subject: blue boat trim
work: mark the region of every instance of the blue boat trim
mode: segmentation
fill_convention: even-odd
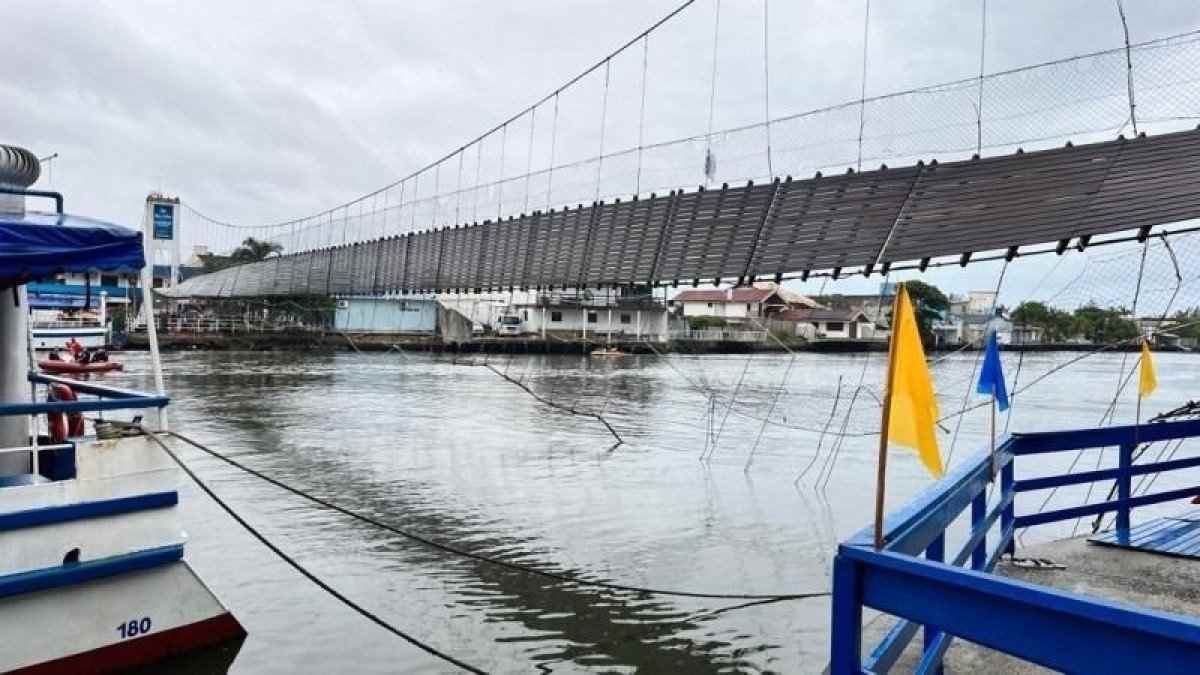
[[[106,558],[18,573],[0,577],[0,598],[26,593],[80,584],[92,580],[168,564],[183,559],[184,544],[175,544]]]
[[[1134,508],[1200,494],[1200,485],[1133,496],[1130,482],[1136,476],[1200,467],[1196,457],[1133,465],[1133,450],[1141,443],[1200,436],[1200,420],[1005,436],[999,443],[995,463],[988,449],[950,471],[947,476],[885,520],[883,549],[875,550],[872,527],[865,528],[840,545],[834,562],[830,673],[888,672],[918,633],[924,633],[917,673],[941,673],[943,657],[955,636],[1047,667],[1070,672],[1174,672],[1184,663],[1200,663],[1200,619],[1126,605],[1031,584],[991,573],[998,560],[1013,549],[1014,532],[1020,527],[1116,511],[1115,530],[1092,539],[1096,542],[1175,554],[1200,554],[1200,510],[1131,528],[1130,513]],[[1032,454],[1098,449],[1118,445],[1118,468],[1015,480],[1017,458]],[[1115,500],[1016,516],[1017,495],[1037,490],[1102,481],[1116,483]],[[865,606],[899,618],[864,659],[862,648],[862,619]],[[947,559],[946,532],[969,509],[971,527],[959,552]]]
[[[0,532],[85,519],[116,515],[161,508],[172,507],[178,504],[178,492],[173,490],[125,497],[38,508],[0,514]]]

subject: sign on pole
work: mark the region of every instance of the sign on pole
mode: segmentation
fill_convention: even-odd
[[[153,238],[157,240],[174,240],[174,205],[170,204],[154,203],[152,216],[153,222]]]

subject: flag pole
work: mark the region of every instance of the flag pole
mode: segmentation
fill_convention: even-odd
[[[988,480],[996,480],[996,394],[992,392],[991,399],[991,473]]]
[[[903,290],[903,283],[899,283],[894,296],[889,339],[889,352],[879,444],[879,452],[877,466],[874,542],[877,551],[883,547],[883,516],[885,497],[886,469],[890,414],[892,402],[894,376],[896,357],[896,329],[899,318],[898,307],[900,294]]]

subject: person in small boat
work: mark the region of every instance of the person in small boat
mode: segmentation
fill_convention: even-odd
[[[61,357],[57,351],[53,351],[48,355],[48,360],[53,361],[62,361]]]
[[[92,356],[90,352],[86,350],[82,350],[76,354],[76,363],[81,365],[85,365],[89,364],[92,360]]]
[[[80,354],[84,352],[84,348],[82,344],[77,341],[74,337],[70,337],[67,341],[65,346],[75,359],[79,360]]]

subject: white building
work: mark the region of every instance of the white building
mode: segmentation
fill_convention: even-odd
[[[773,317],[769,325],[774,329],[784,328],[792,335],[810,340],[869,340],[887,337],[886,330],[877,330],[875,325],[860,308],[798,308],[784,311]]]
[[[820,307],[819,303],[803,295],[778,287],[772,283],[760,283],[750,287],[703,290],[687,290],[677,293],[669,303],[685,318],[704,317],[714,317],[722,319],[729,323],[748,323],[762,320],[785,310],[801,307]]]
[[[521,291],[475,294],[439,294],[438,301],[445,307],[454,310],[471,320],[477,333],[493,332],[507,336],[539,337],[543,339],[648,340],[663,342],[668,339],[670,318],[665,303],[648,292],[639,294],[628,289],[607,290]]]

